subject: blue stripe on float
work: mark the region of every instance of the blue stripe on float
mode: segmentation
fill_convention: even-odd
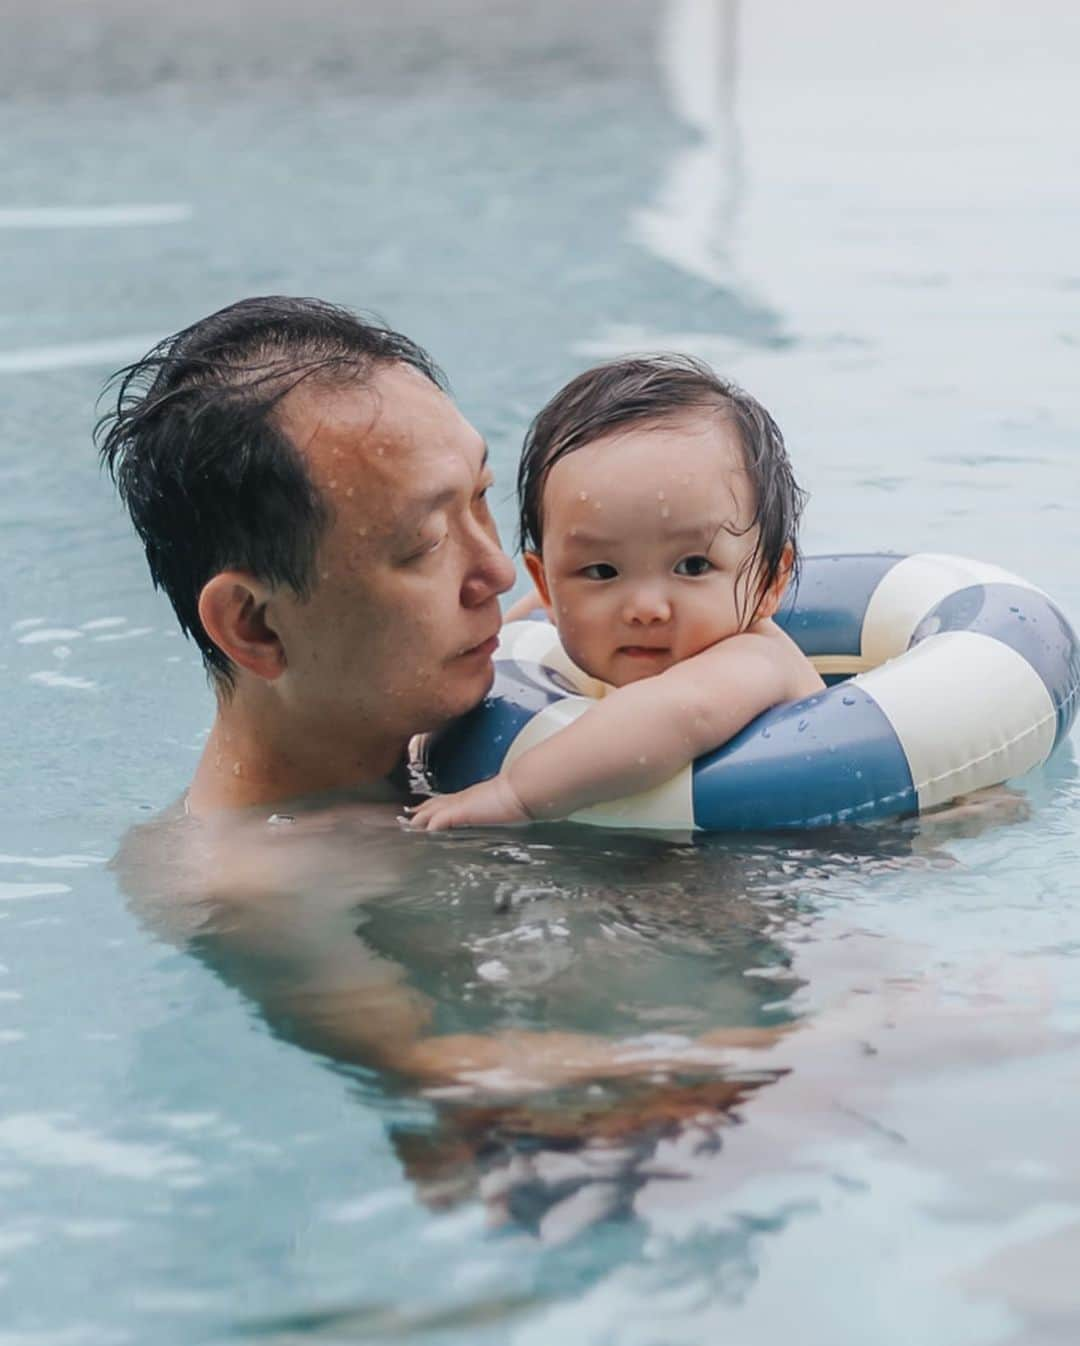
[[[871,596],[885,575],[904,558],[901,554],[873,554],[813,555],[803,559],[798,585],[790,585],[775,619],[808,655],[860,655],[863,619]]]
[[[1024,657],[1038,673],[1048,691],[1058,716],[1055,748],[1070,730],[1080,696],[1080,643],[1065,617],[1044,594],[1023,586],[996,582],[968,587],[950,594],[931,610],[915,630],[909,648],[939,632],[965,630],[994,637]]]
[[[917,798],[906,756],[889,722],[871,696],[857,686],[850,684],[766,712],[722,748],[697,761],[692,779],[695,825],[708,830],[771,830],[870,820],[917,812]]]
[[[488,696],[470,712],[450,724],[429,746],[426,766],[432,784],[442,793],[454,792],[496,775],[509,748],[520,731],[538,712],[566,696],[568,689],[537,664],[504,660],[495,662],[495,679]]]

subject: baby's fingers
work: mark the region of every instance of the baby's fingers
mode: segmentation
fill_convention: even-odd
[[[429,830],[433,819],[439,809],[441,800],[431,799],[418,806],[406,808],[404,820],[410,828],[417,830]]]

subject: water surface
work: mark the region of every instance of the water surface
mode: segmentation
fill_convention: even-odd
[[[295,25],[285,10],[247,42],[239,6],[210,45],[194,21],[152,29],[117,1],[88,15],[14,9],[0,142],[0,516],[7,579],[0,600],[7,747],[0,765],[0,1346],[383,1341],[674,1346],[723,1338],[748,1343],[1053,1343],[1075,1339],[1080,1215],[1077,1127],[1080,794],[1070,751],[986,810],[948,822],[794,839],[683,840],[555,830],[425,839],[337,814],[265,843],[293,884],[252,909],[342,956],[341,986],[360,960],[415,996],[436,1032],[561,1031],[639,1038],[743,1027],[782,1029],[776,1046],[713,1075],[498,1100],[426,1093],[305,1036],[287,1002],[293,964],[231,955],[220,906],[132,904],[110,859],[133,822],[147,822],[184,788],[210,718],[209,693],[95,464],[89,438],[94,399],[108,371],[164,333],[248,292],[315,293],[374,310],[430,346],[493,448],[504,537],[511,537],[510,484],[524,425],[560,382],[597,356],[643,346],[694,350],[745,383],[777,414],[812,498],[807,549],[952,549],[1022,572],[1080,617],[1080,544],[1072,516],[1080,433],[1076,13],[1064,4],[915,6],[887,16],[841,0],[594,5],[425,7]],[[175,872],[165,862],[140,870],[144,894],[168,891]]]

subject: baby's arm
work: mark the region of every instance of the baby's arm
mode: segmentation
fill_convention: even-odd
[[[761,713],[775,704],[819,691],[822,684],[796,645],[770,621],[764,621],[657,675],[615,690],[571,725],[525,753],[494,779],[455,795],[437,797],[420,806],[413,818],[414,825],[431,831],[457,826],[565,817],[591,804],[641,792],[664,782],[693,759],[720,746]]]

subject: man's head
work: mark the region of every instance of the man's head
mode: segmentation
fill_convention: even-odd
[[[319,300],[272,297],[244,300],[169,338],[120,375],[116,409],[99,424],[102,454],[145,546],[154,582],[168,594],[182,627],[198,644],[220,695],[227,698],[244,672],[278,686],[281,701],[318,727],[320,717],[383,714],[406,734],[472,705],[486,689],[491,660],[460,653],[487,640],[498,627],[497,595],[513,581],[482,497],[486,472],[483,443],[444,393],[442,376],[423,350],[396,332]],[[453,544],[415,565],[407,546],[435,525]]]
[[[560,391],[537,416],[527,437],[519,474],[521,534],[526,563],[572,657],[586,672],[618,685],[651,675],[773,613],[796,560],[796,528],[802,504],[778,426],[755,399],[688,356],[626,358],[585,372]]]

